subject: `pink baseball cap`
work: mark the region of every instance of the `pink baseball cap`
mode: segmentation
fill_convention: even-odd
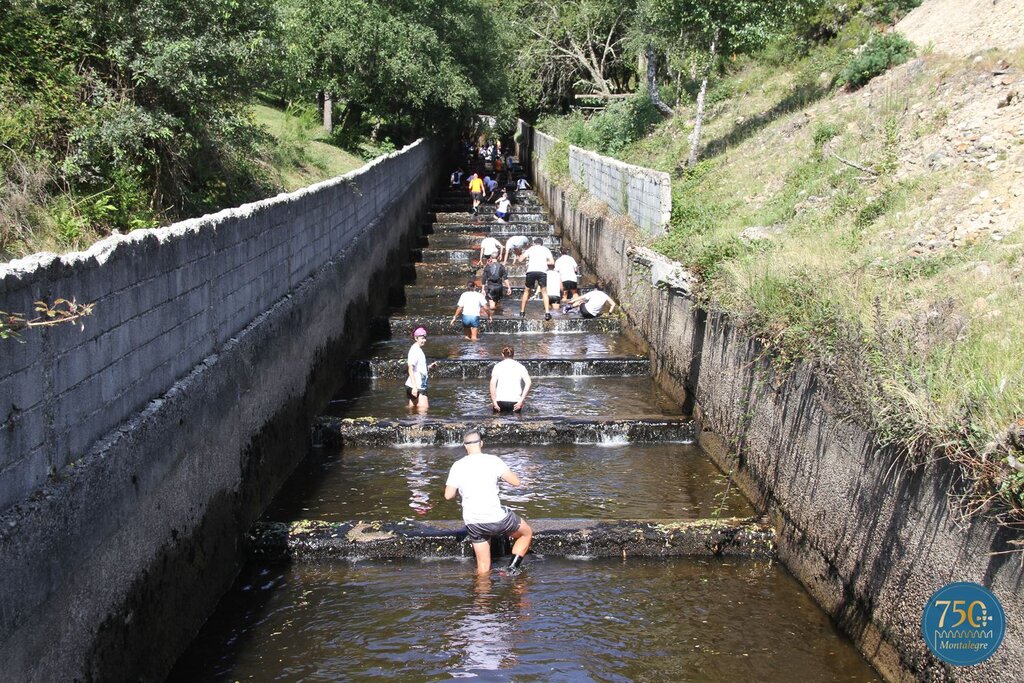
[[[421,336],[427,336],[427,330],[423,327],[419,327],[414,330],[413,334],[413,338]]]

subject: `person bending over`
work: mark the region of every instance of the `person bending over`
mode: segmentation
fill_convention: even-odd
[[[578,308],[582,318],[595,318],[602,314],[605,305],[608,304],[608,314],[615,310],[616,304],[603,290],[603,284],[599,283],[595,285],[593,290],[575,298],[567,304],[563,312],[566,313],[573,308]]]
[[[516,413],[521,411],[532,385],[532,380],[526,368],[520,363],[514,360],[514,351],[513,347],[505,346],[501,352],[503,359],[495,365],[492,371],[489,388],[492,407],[495,412],[504,413]]]
[[[463,520],[467,528],[467,539],[472,545],[476,561],[476,574],[481,575],[489,574],[491,566],[490,540],[495,537],[507,536],[513,538],[512,558],[506,572],[513,576],[521,571],[523,558],[528,551],[532,538],[532,529],[527,522],[510,509],[502,505],[498,493],[498,479],[502,480],[514,487],[521,487],[521,481],[499,457],[483,453],[483,441],[479,431],[471,430],[464,433],[463,442],[467,454],[452,465],[447,478],[444,494],[446,500],[453,500],[457,495],[461,496]]]
[[[505,294],[511,294],[511,286],[504,265],[498,262],[494,254],[487,256],[486,264],[483,269],[482,277],[485,295],[488,303],[488,308],[495,314],[500,307],[500,302]]]

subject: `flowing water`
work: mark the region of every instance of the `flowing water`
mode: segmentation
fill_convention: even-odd
[[[488,681],[874,681],[876,674],[779,563],[711,557],[666,560],[631,557],[612,560],[529,555],[522,575],[475,577],[471,550],[463,543],[463,559],[399,561],[250,562],[169,677],[173,681],[429,681],[468,677]],[[323,420],[337,434],[331,446],[316,448],[265,513],[268,522],[460,519],[459,505],[442,497],[448,469],[464,452],[461,446],[435,445],[437,425],[478,425],[496,436],[486,450],[499,456],[523,479],[524,487],[501,489],[502,500],[528,519],[685,520],[754,515],[754,509],[691,440],[689,426],[678,419],[680,406],[653,383],[644,351],[622,334],[586,322],[543,331],[541,303],[529,303],[532,334],[484,331],[477,343],[466,340],[439,317],[453,312],[476,243],[487,231],[541,233],[549,244],[560,243],[531,193],[517,193],[523,202],[517,224],[491,225],[486,215],[469,225],[455,213],[441,214],[418,255],[417,278],[387,330],[402,330],[429,318],[433,327],[425,353],[440,364],[429,385],[430,410],[424,415],[408,411],[404,388],[404,359],[412,340],[402,337],[375,343],[350,371],[355,380],[324,412],[342,418],[377,418],[349,423],[381,428],[369,442],[343,436],[345,420]],[[494,416],[489,409],[488,369],[508,344],[528,363],[535,382],[522,416]],[[435,204],[438,212],[464,212],[468,207],[464,194],[445,191]],[[463,252],[430,255],[430,247]],[[639,419],[628,429],[613,420]],[[516,299],[505,310],[518,313]]]

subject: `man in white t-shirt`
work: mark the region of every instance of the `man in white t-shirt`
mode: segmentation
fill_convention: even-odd
[[[503,246],[499,240],[491,236],[488,236],[483,238],[480,244],[479,259],[479,263],[481,264],[485,263],[488,257],[492,255],[498,256],[502,252]]]
[[[461,314],[464,331],[464,338],[473,341],[477,341],[481,311],[489,318],[491,314],[486,299],[483,294],[478,291],[475,281],[469,280],[467,284],[466,291],[462,293],[458,301],[456,309],[450,324],[455,324],[457,317]]]
[[[517,184],[517,190],[526,190],[531,188],[528,182],[525,177],[523,177],[518,179]]]
[[[579,294],[578,289],[579,269],[576,261],[569,253],[563,253],[555,259],[555,267],[559,274],[561,282],[560,287],[563,299],[569,301]]]
[[[510,255],[514,252],[516,255],[513,259],[513,264],[518,256],[522,253],[523,248],[529,244],[529,240],[526,236],[520,235],[514,235],[506,241],[503,254],[501,259],[503,264],[507,263]]]
[[[435,364],[428,365],[425,355],[422,349],[427,339],[427,333],[424,327],[419,327],[413,332],[414,342],[408,351],[407,362],[408,378],[405,385],[409,409],[416,408],[421,412],[426,412],[429,406],[427,393],[428,381],[428,372]]]
[[[536,237],[533,245],[517,258],[517,262],[527,261],[524,292],[521,301],[520,317],[525,317],[526,306],[531,294],[531,290],[540,289],[545,312],[545,319],[550,320],[550,304],[548,300],[546,288],[548,264],[554,263],[554,258],[550,250],[544,246],[542,238]]]
[[[613,312],[617,304],[603,290],[602,283],[597,283],[593,290],[581,296],[576,297],[566,305],[564,312],[568,312],[572,308],[578,307],[581,317],[589,319],[598,317],[602,312],[605,305],[609,305],[608,313]]]
[[[507,346],[501,350],[503,360],[497,363],[492,370],[490,384],[490,397],[493,410],[500,413],[513,413],[521,411],[532,385],[532,380],[526,368],[520,363],[514,360],[514,348]]]
[[[506,571],[511,576],[520,572],[522,561],[532,541],[532,529],[527,522],[510,509],[502,505],[498,493],[498,479],[502,480],[514,487],[522,485],[519,479],[500,458],[482,452],[482,438],[479,431],[471,430],[464,434],[463,441],[467,454],[452,465],[447,478],[444,495],[446,500],[453,500],[457,494],[461,496],[463,519],[467,528],[467,539],[472,545],[476,561],[476,571],[478,575],[488,575],[491,565],[490,540],[495,537],[507,536],[513,538],[512,559]]]

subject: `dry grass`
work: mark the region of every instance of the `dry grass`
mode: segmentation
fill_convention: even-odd
[[[702,297],[734,315],[751,333],[768,342],[782,361],[805,359],[815,363],[847,400],[851,416],[876,430],[882,440],[903,444],[914,460],[948,456],[963,464],[982,485],[974,502],[993,495],[1012,508],[1024,508],[1024,476],[1007,467],[1008,433],[1024,415],[1024,189],[1024,101],[1000,107],[1015,86],[1003,84],[992,70],[999,59],[1024,66],[1024,50],[969,60],[930,54],[892,70],[855,93],[838,92],[825,98],[797,74],[808,69],[806,63],[776,74],[766,66],[750,64],[729,79],[730,96],[713,106],[706,130],[707,151],[698,169],[683,171],[689,124],[681,114],[619,155],[625,161],[669,171],[674,175],[674,229],[655,246],[696,270],[704,279]],[[744,239],[744,231],[756,226],[760,239]]]

